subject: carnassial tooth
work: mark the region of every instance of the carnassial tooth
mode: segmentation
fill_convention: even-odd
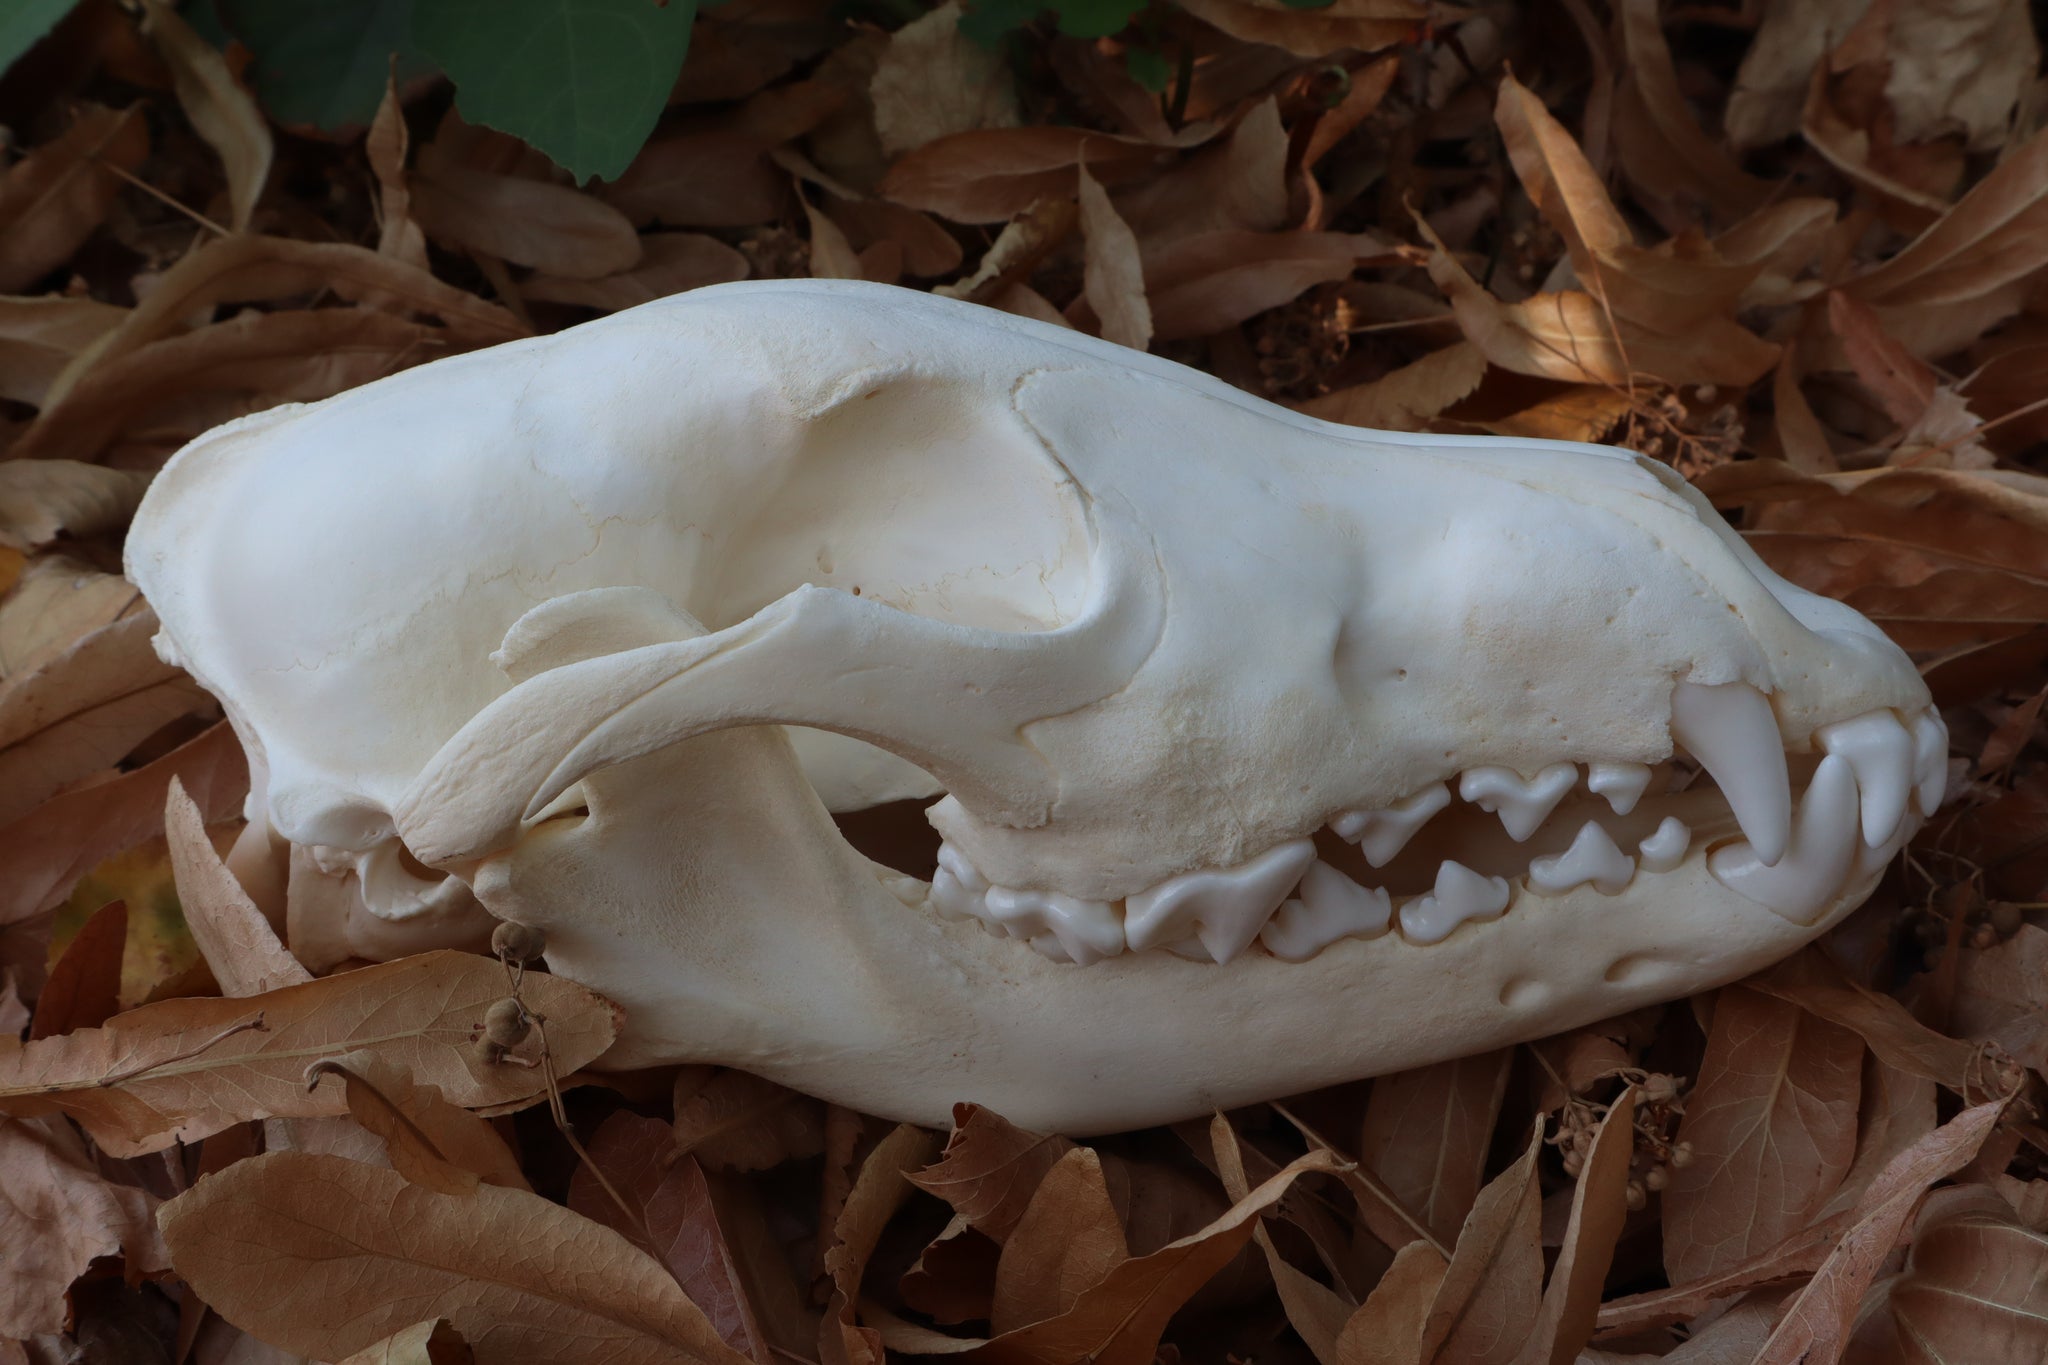
[[[1053,892],[993,886],[984,896],[989,915],[1018,937],[1028,938],[1036,948],[1038,939],[1048,934],[1057,941],[1068,959],[1085,967],[1125,951],[1124,928],[1113,906],[1104,902],[1086,901]]]
[[[1331,821],[1330,826],[1342,839],[1357,843],[1371,867],[1381,867],[1398,855],[1415,832],[1451,803],[1452,797],[1446,783],[1437,783],[1407,796],[1385,809],[1345,811]]]
[[[1612,810],[1618,815],[1625,815],[1632,811],[1647,789],[1652,777],[1652,770],[1648,765],[1634,762],[1594,762],[1588,764],[1587,787],[1593,792],[1606,798]]]
[[[1175,876],[1146,891],[1127,898],[1124,927],[1130,949],[1137,951],[1173,943],[1193,933],[1217,963],[1227,963],[1248,947],[1314,858],[1314,845],[1310,839],[1296,839],[1277,846],[1233,868],[1200,870]]]
[[[1533,777],[1525,780],[1513,770],[1502,766],[1484,766],[1464,772],[1459,779],[1459,796],[1483,810],[1497,813],[1507,833],[1517,842],[1527,840],[1578,781],[1577,767],[1569,761],[1547,765]]]
[[[1403,902],[1398,913],[1403,935],[1416,944],[1432,944],[1443,940],[1464,922],[1495,917],[1506,910],[1512,892],[1504,877],[1488,877],[1452,860],[1441,863],[1433,892]]]
[[[942,841],[937,854],[937,862],[939,867],[951,873],[956,880],[970,892],[986,892],[992,883],[951,843]]]
[[[1914,745],[1913,768],[1917,805],[1923,817],[1933,815],[1946,795],[1948,742],[1946,728],[1937,711],[1930,707],[1915,717],[1912,724]]]
[[[1847,759],[1831,754],[1817,767],[1801,802],[1789,849],[1776,865],[1764,865],[1748,843],[1738,843],[1709,854],[1708,869],[1726,886],[1796,924],[1807,925],[1841,892],[1863,846],[1859,835],[1859,797],[1854,773]]]
[[[1260,940],[1275,957],[1294,963],[1308,960],[1331,944],[1347,937],[1374,937],[1387,931],[1391,916],[1391,898],[1383,888],[1365,887],[1327,863],[1316,861],[1303,874],[1298,899],[1286,899],[1260,932]]]
[[[1697,759],[1715,780],[1760,864],[1771,867],[1784,855],[1791,835],[1791,794],[1784,749],[1769,700],[1755,688],[1742,682],[1711,686],[1682,682],[1673,689],[1671,736]]]
[[[1877,710],[1817,729],[1816,736],[1825,752],[1845,758],[1854,772],[1860,794],[1862,840],[1867,847],[1877,848],[1890,838],[1906,815],[1913,784],[1914,737],[1890,710]]]
[[[1670,872],[1683,861],[1690,844],[1690,829],[1677,817],[1666,817],[1653,834],[1640,842],[1638,849],[1638,864],[1641,870],[1653,873]]]
[[[940,917],[951,920],[970,918],[986,918],[984,892],[970,889],[962,883],[953,870],[941,864],[934,873],[928,896],[930,905]]]
[[[1531,889],[1550,895],[1561,894],[1589,882],[1603,895],[1614,895],[1627,888],[1635,874],[1635,860],[1620,850],[1606,830],[1596,821],[1586,821],[1565,853],[1537,858],[1531,863],[1526,880]]]

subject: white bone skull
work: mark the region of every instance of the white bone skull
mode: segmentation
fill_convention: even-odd
[[[1855,905],[1942,794],[1946,738],[1910,662],[1858,613],[1776,578],[1682,480],[1648,460],[1601,446],[1378,433],[1305,419],[1180,366],[1041,324],[914,292],[845,282],[763,282],[699,290],[559,334],[439,362],[328,400],[232,423],[188,445],[155,482],[131,532],[127,566],[164,621],[162,648],[220,696],[262,779],[254,814],[332,867],[357,866],[372,917],[422,916],[424,939],[459,928],[468,886],[493,914],[546,929],[549,965],[624,1004],[628,1023],[607,1064],[726,1062],[874,1113],[935,1124],[968,1099],[1034,1127],[1090,1133],[1165,1121],[1517,1041],[1737,978],[1796,948]],[[833,817],[944,789],[927,816],[945,842],[871,862]]]

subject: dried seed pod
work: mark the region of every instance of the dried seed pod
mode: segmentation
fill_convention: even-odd
[[[485,1038],[503,1048],[514,1047],[531,1032],[531,1018],[519,1000],[513,997],[506,997],[495,1002],[487,1011],[484,1023]]]
[[[541,957],[546,948],[546,934],[539,928],[504,920],[495,927],[492,937],[492,951],[498,956],[508,961],[523,964],[530,963]]]
[[[1628,1209],[1632,1211],[1640,1211],[1647,1205],[1647,1191],[1643,1182],[1639,1180],[1630,1180],[1626,1188],[1626,1201]]]
[[[2024,921],[2023,913],[2017,904],[2006,901],[1995,901],[1990,904],[1989,911],[1990,922],[1995,931],[2002,937],[2010,937],[2017,933]]]
[[[1581,1173],[1583,1166],[1583,1158],[1575,1151],[1568,1151],[1563,1158],[1563,1166],[1567,1174],[1575,1178]]]
[[[1669,1178],[1666,1166],[1652,1166],[1644,1175],[1643,1182],[1647,1189],[1651,1191],[1662,1191],[1668,1184]]]
[[[1670,1165],[1676,1169],[1683,1169],[1690,1165],[1693,1158],[1693,1147],[1690,1141],[1680,1141],[1673,1148],[1670,1159]]]

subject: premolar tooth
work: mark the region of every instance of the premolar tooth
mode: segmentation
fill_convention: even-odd
[[[1747,842],[1716,850],[1708,859],[1708,868],[1724,885],[1799,925],[1809,924],[1843,888],[1862,846],[1859,834],[1859,797],[1854,773],[1847,759],[1831,754],[1818,765],[1800,804],[1798,818],[1786,853],[1775,865],[1765,865]]]
[[[1933,816],[1946,794],[1948,741],[1945,725],[1932,707],[1915,716],[1912,726],[1914,747],[1913,769],[1918,808],[1923,816]]]
[[[1340,837],[1357,844],[1371,867],[1381,867],[1398,855],[1413,835],[1432,817],[1450,805],[1452,797],[1446,783],[1437,783],[1409,795],[1385,809],[1345,811],[1331,821],[1331,827]]]
[[[1487,877],[1455,861],[1441,863],[1433,891],[1403,903],[1399,912],[1402,933],[1411,941],[1423,945],[1440,942],[1466,921],[1491,918],[1504,912],[1512,894],[1504,877]]]
[[[1651,836],[1641,841],[1638,848],[1638,865],[1644,872],[1659,873],[1671,871],[1683,861],[1690,844],[1690,829],[1676,817],[1666,817]]]
[[[1888,841],[1906,815],[1914,774],[1914,739],[1892,711],[1878,710],[1819,728],[1815,734],[1825,752],[1846,759],[1855,775],[1860,794],[1861,828],[1863,844],[1874,849]]]
[[[1673,690],[1671,730],[1674,740],[1692,754],[1715,780],[1750,845],[1754,859],[1765,866],[1775,865],[1785,854],[1791,834],[1791,791],[1783,746],[1769,699],[1757,689],[1742,682],[1711,686],[1680,682]]]
[[[1033,946],[1050,957],[1038,940],[1049,935],[1064,951],[1066,959],[1084,967],[1121,953],[1125,947],[1124,927],[1113,906],[1105,902],[1085,901],[1054,892],[993,886],[984,896],[988,914],[1015,936],[1028,939]]]
[[[1296,839],[1277,846],[1233,868],[1200,870],[1176,876],[1146,891],[1127,898],[1124,927],[1130,949],[1138,951],[1177,942],[1193,933],[1217,963],[1228,963],[1252,942],[1314,858],[1314,845],[1310,839]]]
[[[1260,932],[1260,940],[1275,957],[1292,962],[1307,961],[1332,943],[1347,937],[1374,937],[1387,931],[1391,916],[1391,898],[1383,888],[1363,886],[1328,864],[1317,860],[1302,876],[1299,899],[1286,899]]]
[[[1561,894],[1589,882],[1603,895],[1614,895],[1627,888],[1635,873],[1635,861],[1620,850],[1606,830],[1596,821],[1586,821],[1565,853],[1534,859],[1529,868],[1526,881],[1531,888],[1546,894]]]
[[[1483,810],[1497,813],[1509,836],[1519,842],[1527,839],[1576,784],[1578,777],[1576,765],[1568,761],[1548,765],[1526,781],[1512,769],[1500,766],[1484,766],[1467,771],[1459,778],[1459,796]]]
[[[1588,764],[1587,786],[1591,791],[1606,798],[1616,815],[1625,815],[1632,811],[1647,789],[1652,776],[1652,770],[1648,765],[1632,762],[1594,762]]]

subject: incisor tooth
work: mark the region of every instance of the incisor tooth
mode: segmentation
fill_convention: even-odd
[[[1381,867],[1398,855],[1409,840],[1428,820],[1451,804],[1452,796],[1446,784],[1438,783],[1406,796],[1386,809],[1345,811],[1331,821],[1331,827],[1340,837],[1357,844],[1370,866]]]
[[[1861,829],[1864,844],[1874,849],[1887,841],[1905,817],[1912,789],[1914,749],[1913,737],[1890,710],[1878,710],[1819,728],[1815,734],[1826,754],[1843,757],[1853,769],[1860,795]]]
[[[1444,940],[1464,922],[1495,917],[1506,910],[1512,893],[1504,877],[1487,877],[1457,862],[1445,861],[1440,865],[1433,892],[1403,902],[1398,913],[1403,934],[1413,943],[1431,944]]]
[[[1260,940],[1275,957],[1292,962],[1307,961],[1332,943],[1347,937],[1374,937],[1388,930],[1391,914],[1391,898],[1383,888],[1363,886],[1328,864],[1317,860],[1302,876],[1299,899],[1286,899],[1260,932]]]
[[[1578,781],[1577,767],[1571,762],[1557,762],[1543,768],[1532,778],[1524,779],[1512,769],[1500,766],[1483,766],[1464,772],[1459,779],[1459,796],[1483,810],[1497,813],[1505,830],[1516,842],[1528,839]]]
[[[1127,898],[1124,928],[1129,946],[1135,951],[1172,944],[1193,934],[1217,963],[1227,963],[1244,950],[1254,939],[1315,856],[1312,840],[1298,839],[1277,846],[1233,868],[1201,870],[1178,875],[1146,891]]]
[[[993,886],[984,896],[988,914],[1015,936],[1025,938],[1044,952],[1037,939],[1050,934],[1073,963],[1087,966],[1125,951],[1124,928],[1112,905],[1103,902],[1085,901],[1054,892]]]
[[[1676,868],[1683,860],[1690,844],[1690,829],[1676,817],[1666,817],[1652,834],[1640,842],[1638,849],[1638,864],[1641,870],[1653,873],[1664,873]]]
[[[1773,865],[1784,855],[1791,835],[1791,791],[1783,746],[1769,699],[1746,682],[1709,686],[1685,682],[1673,687],[1671,731],[1674,739],[1703,765],[1721,790],[1750,845],[1753,857],[1764,866]]]
[[[1593,792],[1606,798],[1612,810],[1618,815],[1625,815],[1632,811],[1647,789],[1652,776],[1652,770],[1648,765],[1634,762],[1593,762],[1588,764],[1587,787]]]
[[[1625,889],[1634,878],[1635,860],[1623,853],[1603,827],[1597,821],[1586,821],[1565,853],[1535,859],[1531,864],[1526,879],[1529,887],[1545,894],[1558,895],[1590,882],[1602,895],[1614,895]]]
[[[1914,748],[1913,768],[1917,804],[1922,816],[1932,816],[1940,805],[1946,793],[1947,771],[1947,734],[1945,725],[1932,707],[1915,716],[1912,725]]]
[[[1859,835],[1859,799],[1854,772],[1846,759],[1831,754],[1818,765],[1800,804],[1798,819],[1786,854],[1774,865],[1764,865],[1747,842],[1715,850],[1708,858],[1709,871],[1726,886],[1796,924],[1809,924],[1842,890],[1862,845]]]

